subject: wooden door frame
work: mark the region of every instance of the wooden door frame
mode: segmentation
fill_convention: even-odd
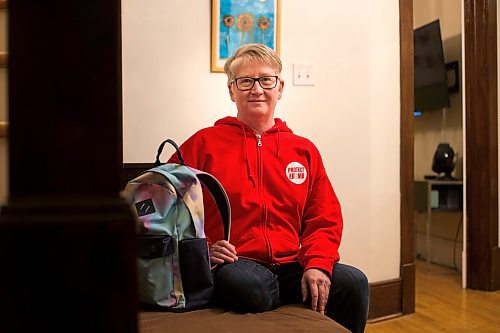
[[[464,27],[465,99],[466,192],[467,242],[467,288],[486,290],[495,290],[500,289],[500,249],[498,245],[498,124],[497,120],[498,108],[497,71],[497,7],[496,0],[464,0]]]
[[[464,132],[466,140],[465,147],[466,182],[465,187],[467,232],[467,288],[487,290],[500,290],[500,250],[498,243],[498,130],[497,114],[498,112],[497,69],[497,8],[495,0],[464,0],[464,38],[465,84],[465,111]],[[413,103],[413,0],[400,0],[401,112],[400,184],[401,190],[401,301],[403,314],[414,312],[415,294],[414,239],[413,202],[414,134]]]
[[[400,90],[401,108],[400,123],[400,191],[401,195],[400,208],[401,248],[400,252],[401,260],[400,272],[401,280],[401,314],[407,314],[415,312],[415,270],[414,239],[414,128],[413,110],[414,106],[414,85],[413,78],[414,74],[413,53],[413,0],[400,0]]]
[[[498,245],[498,130],[497,49],[497,7],[496,0],[464,0],[463,14],[464,18],[464,35],[465,87],[465,112],[464,131],[466,140],[465,147],[466,182],[465,187],[467,234],[467,288],[486,290],[500,290],[500,249]],[[400,0],[401,94],[401,149],[400,153],[401,219],[401,270],[402,292],[401,297],[403,314],[414,312],[415,288],[413,201],[413,178],[414,150],[413,133],[414,129],[413,118],[413,0]]]

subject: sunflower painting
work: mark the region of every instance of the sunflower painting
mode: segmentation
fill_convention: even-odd
[[[211,68],[213,72],[221,72],[226,59],[233,54],[236,49],[243,45],[250,43],[261,43],[270,47],[279,52],[279,22],[278,18],[279,8],[279,0],[212,0],[212,57]]]

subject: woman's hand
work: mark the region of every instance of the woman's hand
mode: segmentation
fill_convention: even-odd
[[[225,240],[219,240],[210,246],[209,255],[211,264],[222,264],[225,262],[230,262],[230,263],[234,262],[238,259],[234,245]]]
[[[325,314],[325,307],[328,300],[331,282],[329,276],[321,270],[313,268],[311,268],[304,271],[302,279],[301,284],[303,299],[304,303],[308,296],[309,291],[311,295],[311,308],[312,310],[320,312],[321,314]]]

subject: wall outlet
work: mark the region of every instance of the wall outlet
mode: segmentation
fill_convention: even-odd
[[[293,85],[302,86],[311,86],[315,85],[315,75],[314,66],[311,64],[293,64]]]

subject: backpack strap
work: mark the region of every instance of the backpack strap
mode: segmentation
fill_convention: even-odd
[[[198,178],[209,191],[215,201],[222,219],[223,224],[224,228],[224,234],[225,240],[229,241],[230,236],[231,220],[231,213],[229,201],[226,193],[223,187],[219,181],[215,177],[208,173],[193,168],[189,168],[194,172]]]

